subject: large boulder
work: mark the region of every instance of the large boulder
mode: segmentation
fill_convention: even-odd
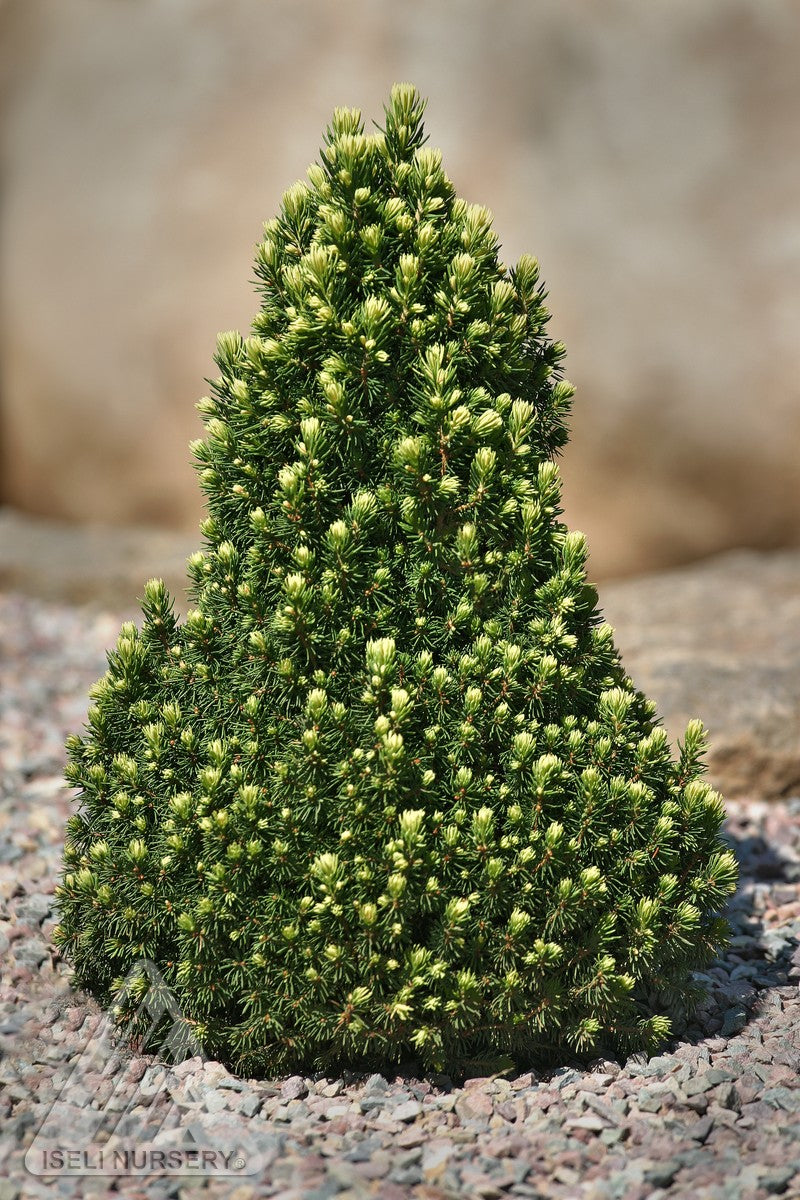
[[[176,602],[176,609],[183,614],[186,610],[185,590],[187,582],[186,559],[201,543],[199,534],[132,526],[84,526],[27,515],[8,508],[0,508],[0,591],[23,593],[51,601],[121,612],[129,619],[141,619],[141,612],[137,600],[142,597],[144,581],[153,576],[163,577]]]
[[[600,595],[606,618],[615,628],[624,663],[638,686],[654,698],[673,738],[679,736],[690,716],[701,716],[710,734],[709,777],[726,795],[774,798],[800,792],[800,551],[777,554],[743,552],[727,554],[680,569],[604,586]]]

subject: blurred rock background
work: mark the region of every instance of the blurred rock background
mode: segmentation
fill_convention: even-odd
[[[353,104],[378,121],[392,81],[409,78],[429,97],[427,129],[460,193],[493,209],[506,263],[527,249],[539,257],[550,294],[553,334],[567,343],[569,376],[577,387],[571,439],[563,464],[568,522],[588,534],[594,576],[601,579],[676,565],[731,547],[767,548],[800,544],[800,4],[785,0],[405,0],[0,0],[0,502],[27,514],[61,520],[195,530],[202,507],[186,444],[200,429],[193,402],[204,392],[217,330],[248,325],[256,306],[251,267],[254,245],[284,190],[315,157],[333,106]]]

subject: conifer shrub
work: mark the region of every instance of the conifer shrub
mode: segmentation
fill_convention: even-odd
[[[212,393],[199,404],[207,434],[192,445],[207,503],[203,547],[189,559],[191,609],[180,624],[161,580],[145,584],[141,627],[126,622],[94,689],[85,733],[70,739],[68,777],[80,800],[68,822],[55,937],[83,986],[110,1002],[128,969],[144,959],[154,962],[179,1001],[187,1032],[236,1070],[251,1073],[383,1065],[413,1057],[426,1068],[455,1070],[501,1062],[533,1064],[658,1047],[670,1035],[670,1014],[689,1011],[699,993],[690,976],[727,942],[724,900],[735,888],[737,864],[720,840],[723,802],[703,779],[704,728],[692,720],[675,758],[654,706],[628,678],[586,575],[586,539],[562,523],[556,454],[564,445],[572,388],[560,375],[564,347],[546,335],[545,295],[534,258],[503,266],[488,210],[460,199],[423,134],[423,101],[410,85],[392,90],[383,127],[367,135],[358,110],[336,109],[318,163],[284,195],[279,215],[267,223],[254,265],[262,300],[249,336],[220,335]],[[133,1011],[117,1005],[123,1027]]]

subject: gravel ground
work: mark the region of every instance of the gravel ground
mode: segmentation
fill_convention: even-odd
[[[729,803],[726,835],[741,862],[741,886],[729,909],[735,933],[729,951],[704,976],[710,992],[697,1022],[655,1056],[596,1062],[586,1071],[567,1064],[555,1073],[469,1079],[457,1086],[444,1076],[420,1077],[410,1068],[397,1077],[240,1080],[199,1056],[174,1067],[109,1043],[104,1018],[94,1001],[69,988],[69,970],[49,945],[52,897],[70,796],[61,786],[64,736],[83,725],[87,686],[105,669],[104,650],[116,637],[120,619],[9,595],[0,597],[0,1162],[0,1200],[49,1196],[187,1197],[200,1191],[237,1200],[266,1196],[287,1200],[483,1197],[574,1198],[578,1200],[651,1200],[692,1195],[693,1200],[747,1200],[775,1195],[800,1198],[800,946],[800,801]],[[162,1152],[182,1146],[185,1174],[90,1175],[78,1173],[127,1146]],[[70,1174],[42,1154],[56,1142],[88,1158],[69,1158]],[[209,1148],[199,1177],[189,1176]]]

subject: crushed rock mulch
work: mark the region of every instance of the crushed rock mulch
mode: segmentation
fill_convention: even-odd
[[[6,594],[0,601],[0,1200],[123,1195],[132,1199],[223,1195],[233,1200],[318,1200],[363,1198],[437,1200],[459,1197],[585,1200],[760,1200],[771,1195],[800,1198],[800,798],[775,803],[729,802],[724,835],[740,860],[741,884],[728,909],[734,933],[729,950],[704,973],[708,996],[692,1023],[654,1057],[594,1061],[587,1070],[569,1062],[554,1072],[468,1079],[457,1087],[445,1076],[388,1075],[246,1080],[197,1055],[174,1067],[109,1041],[109,1022],[92,999],[70,988],[69,969],[50,945],[53,894],[71,795],[62,785],[64,736],[83,727],[89,685],[105,670],[105,648],[116,640],[120,618]],[[183,1164],[183,1175],[162,1172],[169,1162]],[[62,1163],[52,1156],[58,1145],[72,1154]]]

